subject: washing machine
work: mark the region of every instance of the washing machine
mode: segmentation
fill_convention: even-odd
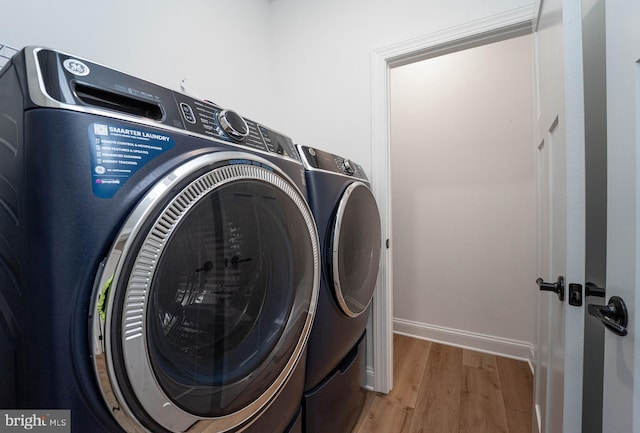
[[[316,220],[321,246],[322,275],[316,317],[309,340],[303,409],[304,419],[304,432],[309,433],[322,432],[349,433],[357,420],[364,400],[364,391],[360,386],[365,362],[365,332],[379,268],[381,248],[381,224],[378,208],[365,173],[361,166],[345,158],[312,147],[297,146],[305,165],[310,204]]]
[[[0,408],[7,409],[6,422],[32,419],[62,423],[76,433],[153,432],[300,432],[306,349],[318,295],[320,269],[318,233],[306,199],[304,168],[290,138],[234,112],[77,57],[46,48],[30,47],[21,50],[0,72],[0,354]]]

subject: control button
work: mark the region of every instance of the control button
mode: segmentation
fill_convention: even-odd
[[[316,152],[315,149],[311,148],[309,148],[308,151],[309,154],[313,156],[316,156]]]
[[[234,141],[243,141],[249,134],[249,129],[247,124],[243,118],[232,110],[224,110],[219,112],[217,116],[221,127]]]
[[[184,103],[180,103],[180,106],[183,116],[188,123],[194,124],[196,123],[196,119],[194,113],[192,109],[188,104]]]
[[[265,139],[265,143],[267,148],[270,152],[276,152],[276,150],[272,142],[268,140]]]

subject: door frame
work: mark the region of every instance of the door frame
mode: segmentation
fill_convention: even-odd
[[[372,356],[371,369],[366,370],[366,387],[378,392],[387,393],[393,388],[393,322],[392,215],[391,179],[390,166],[390,98],[389,79],[390,69],[396,67],[466,49],[475,47],[532,33],[538,9],[537,2],[532,3],[504,12],[376,49],[371,53],[371,122],[372,188],[379,206],[383,236],[383,248],[381,256],[381,266],[374,295],[372,313]]]

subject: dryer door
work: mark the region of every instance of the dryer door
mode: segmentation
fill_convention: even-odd
[[[230,431],[248,422],[272,401],[281,389],[302,356],[316,304],[319,278],[318,240],[314,222],[305,200],[288,178],[263,160],[250,155],[226,152],[202,156],[176,169],[155,185],[135,208],[123,226],[107,259],[96,290],[93,324],[95,369],[105,399],[125,431]]]
[[[350,317],[356,317],[362,314],[366,310],[372,299],[377,277],[379,266],[381,243],[381,225],[379,213],[374,196],[368,186],[361,182],[353,182],[347,187],[340,200],[337,211],[332,239],[331,273],[336,297],[343,312]]]

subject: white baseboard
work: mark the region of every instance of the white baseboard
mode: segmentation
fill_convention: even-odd
[[[400,334],[449,345],[521,360],[528,362],[533,372],[533,363],[535,359],[534,348],[532,344],[526,342],[455,329],[405,320],[401,319],[394,319],[393,324],[394,333]]]

